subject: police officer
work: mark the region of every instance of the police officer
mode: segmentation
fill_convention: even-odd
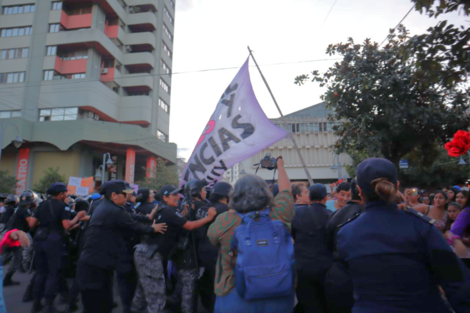
[[[353,297],[353,282],[344,261],[338,255],[336,242],[337,240],[337,234],[341,225],[356,217],[356,215],[360,214],[364,211],[363,202],[359,195],[356,179],[351,182],[351,189],[352,199],[348,201],[346,206],[336,211],[331,215],[327,225],[327,234],[328,248],[333,256],[333,262],[326,275],[325,282],[325,290],[329,313],[350,313],[354,302]]]
[[[332,262],[332,257],[327,248],[325,233],[327,222],[330,214],[325,205],[328,198],[326,187],[322,184],[314,184],[309,189],[310,206],[298,206],[295,212],[295,216],[292,223],[292,235],[295,241],[294,250],[298,275],[298,280],[296,293],[300,305],[306,313],[324,313],[326,308],[324,287],[324,281],[326,273]]]
[[[138,194],[137,201],[141,203],[140,204],[136,209],[137,213],[140,213],[146,215],[151,213],[155,206],[155,204],[153,204],[154,198],[154,193],[152,192],[147,188],[141,188],[138,190]]]
[[[355,300],[352,312],[358,313],[381,312],[405,312],[426,313],[449,312],[438,288],[442,287],[450,304],[455,312],[470,312],[470,272],[463,265],[439,231],[432,223],[416,215],[398,209],[395,202],[397,190],[397,170],[394,164],[385,159],[371,158],[360,163],[357,168],[357,180],[360,196],[365,202],[365,211],[356,218],[345,224],[338,233],[337,242],[339,256],[347,263],[353,280]]]
[[[65,246],[64,231],[69,229],[85,216],[85,212],[79,212],[74,219],[70,220],[70,209],[64,201],[67,197],[67,186],[62,183],[55,183],[50,186],[47,192],[52,198],[41,203],[34,214],[33,221],[31,227],[36,226],[39,222],[39,227],[34,238],[36,273],[34,288],[34,300],[32,312],[40,312],[42,308],[41,300],[45,296],[46,304],[44,312],[49,313],[53,313],[58,312],[53,303],[58,291],[59,278],[59,273],[63,267],[63,256],[65,252]]]
[[[201,302],[206,309],[210,312],[214,311],[216,297],[214,291],[215,272],[218,255],[218,248],[212,245],[207,236],[207,231],[210,225],[211,224],[207,224],[196,230],[198,242],[199,266],[204,268],[203,274],[199,280],[198,290],[201,298]],[[220,182],[215,184],[210,192],[210,203],[215,208],[217,213],[215,218],[219,215],[229,210],[228,206],[229,196],[233,188],[229,183],[224,182]],[[198,220],[207,217],[209,205],[201,206],[196,210],[196,219]]]
[[[147,234],[164,231],[165,225],[161,224],[143,225],[133,220],[123,207],[126,202],[126,194],[132,193],[132,189],[128,189],[125,182],[117,180],[108,182],[104,185],[101,191],[104,195],[104,199],[93,214],[88,227],[86,231],[84,247],[79,260],[77,272],[78,282],[84,309],[84,313],[92,313],[96,312],[105,313],[111,312],[113,305],[112,295],[113,275],[124,247],[124,240],[123,236],[128,236],[130,232],[135,232],[143,234]]]
[[[140,312],[144,310],[146,304],[149,313],[158,313],[164,310],[166,303],[166,283],[165,274],[168,261],[171,260],[175,261],[181,257],[180,252],[184,247],[178,246],[180,235],[183,229],[188,231],[196,229],[203,226],[213,220],[216,214],[215,208],[208,209],[208,215],[202,219],[197,221],[188,221],[183,215],[190,214],[186,212],[178,213],[178,206],[180,189],[168,184],[160,189],[160,194],[162,201],[154,219],[160,223],[164,223],[169,226],[167,231],[163,234],[155,234],[144,237],[141,244],[136,246],[135,255],[135,262],[144,295],[136,294],[132,306],[132,312]],[[184,275],[178,278],[182,279],[184,287],[182,288],[183,296],[181,307],[183,313],[191,313],[194,308],[193,302],[194,285],[190,285],[185,282],[190,281],[195,281]],[[176,265],[181,265],[177,261]]]
[[[5,212],[2,214],[0,222],[3,226],[1,231],[6,230],[5,228],[9,220],[14,213],[16,207],[18,203],[18,199],[15,195],[9,194],[11,195],[8,195],[4,202],[5,208]]]

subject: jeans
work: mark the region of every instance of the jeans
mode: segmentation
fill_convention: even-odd
[[[292,313],[294,308],[294,291],[292,291],[292,295],[288,296],[265,299],[253,300],[246,300],[240,297],[235,288],[228,295],[221,297],[217,296],[214,313]]]

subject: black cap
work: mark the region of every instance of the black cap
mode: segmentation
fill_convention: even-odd
[[[51,184],[47,191],[48,194],[59,194],[59,193],[68,191],[67,185],[66,185],[63,183],[55,183]]]
[[[12,203],[16,203],[18,201],[18,197],[17,199],[16,195],[15,195],[12,194],[8,195],[4,202],[5,204]]]
[[[150,194],[150,190],[147,188],[141,188],[138,190],[138,194],[142,196],[142,200],[145,202],[148,201],[149,196]]]
[[[214,194],[225,197],[228,197],[230,193],[233,188],[232,187],[229,183],[223,182],[219,182],[215,184],[211,191],[212,194]]]
[[[163,196],[167,196],[167,197],[172,194],[177,194],[181,192],[182,190],[182,188],[178,188],[173,185],[164,185],[160,190],[159,194],[162,200],[163,198]]]
[[[19,202],[20,207],[21,206],[25,205],[29,205],[33,203],[34,201],[34,196],[33,192],[29,191],[25,191],[21,194]]]
[[[372,181],[378,178],[386,178],[387,180],[395,185],[397,184],[397,169],[395,165],[387,159],[379,158],[369,158],[360,163],[357,167],[357,181],[362,191],[362,194],[366,196],[372,195],[375,193],[371,185]]]
[[[324,199],[327,195],[327,190],[325,186],[325,185],[318,183],[317,184],[313,184],[309,189],[309,196],[311,201],[319,201]]]
[[[112,181],[106,182],[102,190],[102,194],[103,194],[109,197],[113,192],[118,193],[122,193],[120,192],[127,193],[131,193],[134,191],[131,189],[129,189],[124,181],[116,180]]]

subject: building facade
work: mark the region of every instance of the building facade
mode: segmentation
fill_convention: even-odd
[[[287,123],[287,128],[284,124],[281,118],[270,120],[275,124],[291,133],[295,139],[300,150],[309,172],[314,182],[327,184],[336,181],[341,178],[349,178],[345,165],[353,163],[350,156],[346,154],[335,155],[331,148],[337,140],[337,136],[334,134],[333,127],[335,123],[328,121],[328,115],[334,113],[326,107],[326,103],[320,103],[284,116]],[[255,174],[258,166],[256,164],[269,153],[275,158],[279,156],[283,157],[284,162],[287,173],[292,182],[302,182],[307,183],[308,179],[293,143],[289,138],[280,140],[280,141],[250,158],[236,165],[224,174],[224,180],[234,182],[240,177],[245,174]],[[265,180],[268,181],[273,179],[273,171],[265,169],[259,168],[256,174]]]
[[[111,172],[107,171],[107,179],[125,179],[129,181],[139,181],[152,174],[156,156],[176,164],[176,145],[169,142],[169,123],[175,12],[175,0],[0,0],[0,126],[5,127],[3,151],[0,161],[0,170],[7,170],[22,179],[18,189],[34,187],[47,167],[59,167],[59,173],[67,176],[92,177],[103,162],[103,154],[109,153],[114,161]],[[10,144],[17,134],[15,127],[19,129],[19,135],[26,141],[18,151]]]

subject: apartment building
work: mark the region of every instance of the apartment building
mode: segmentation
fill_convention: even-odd
[[[5,128],[3,152],[0,161],[0,170],[7,170],[22,180],[17,191],[31,187],[38,182],[47,167],[59,167],[59,172],[66,176],[86,177],[93,176],[103,162],[103,154],[109,153],[114,161],[113,172],[106,171],[107,179],[124,179],[137,182],[152,174],[156,156],[176,164],[176,145],[169,142],[169,116],[171,112],[171,83],[175,14],[175,0],[0,0],[0,125]],[[25,142],[18,151],[11,142],[17,135],[16,127]]]

